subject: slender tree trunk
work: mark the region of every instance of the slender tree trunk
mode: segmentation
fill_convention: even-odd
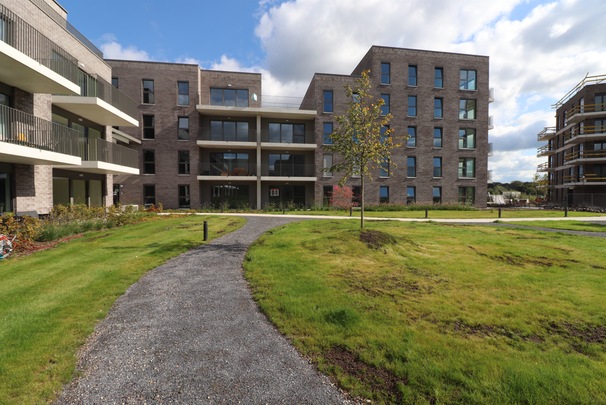
[[[361,228],[364,228],[364,191],[365,193],[364,186],[364,175],[362,175],[361,178]]]

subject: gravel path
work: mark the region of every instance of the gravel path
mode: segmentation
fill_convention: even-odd
[[[180,403],[185,404],[334,404],[349,403],[339,390],[296,351],[259,311],[244,280],[241,265],[248,246],[267,230],[303,218],[249,217],[247,224],[240,229],[184,254],[149,272],[118,299],[106,319],[101,322],[80,353],[79,368],[84,369],[83,375],[68,386],[56,404]]]

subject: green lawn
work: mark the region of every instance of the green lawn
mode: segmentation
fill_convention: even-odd
[[[76,359],[74,355],[93,331],[94,325],[104,317],[116,299],[121,295],[147,271],[182,253],[203,243],[203,220],[209,222],[209,240],[242,227],[245,222],[242,218],[212,216],[202,217],[184,217],[165,218],[89,234],[47,251],[39,252],[27,257],[6,259],[0,262],[0,404],[11,403],[25,404],[44,403],[54,399],[63,385],[71,380],[74,374]]]
[[[255,299],[274,324],[304,353],[310,356],[320,369],[334,376],[345,389],[378,403],[393,404],[581,404],[606,403],[606,244],[604,239],[520,229],[430,223],[370,222],[362,234],[356,221],[318,221],[294,223],[269,232],[250,248],[245,263],[246,276],[252,285]]]
[[[606,225],[601,224],[570,220],[561,221],[497,221],[495,222],[527,226],[567,230],[591,232],[606,232]]]

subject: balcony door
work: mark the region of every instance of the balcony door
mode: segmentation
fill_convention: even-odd
[[[269,124],[269,143],[305,143],[305,125],[303,124],[270,123]]]

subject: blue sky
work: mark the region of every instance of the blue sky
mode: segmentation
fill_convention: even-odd
[[[587,74],[594,75],[606,73],[606,43],[601,16],[606,14],[606,2],[602,0],[300,0],[293,1],[261,0],[229,0],[217,1],[195,0],[101,0],[94,2],[82,0],[58,0],[69,13],[68,20],[106,54],[107,58],[197,63],[205,69],[242,70],[263,73],[263,95],[302,96],[314,72],[349,74],[371,45],[378,45],[490,55],[490,86],[495,89],[495,102],[490,105],[490,114],[494,117],[495,129],[489,132],[489,139],[494,145],[495,155],[488,160],[495,181],[531,180],[538,164],[546,160],[536,158],[536,135],[545,126],[554,125],[552,105]]]

